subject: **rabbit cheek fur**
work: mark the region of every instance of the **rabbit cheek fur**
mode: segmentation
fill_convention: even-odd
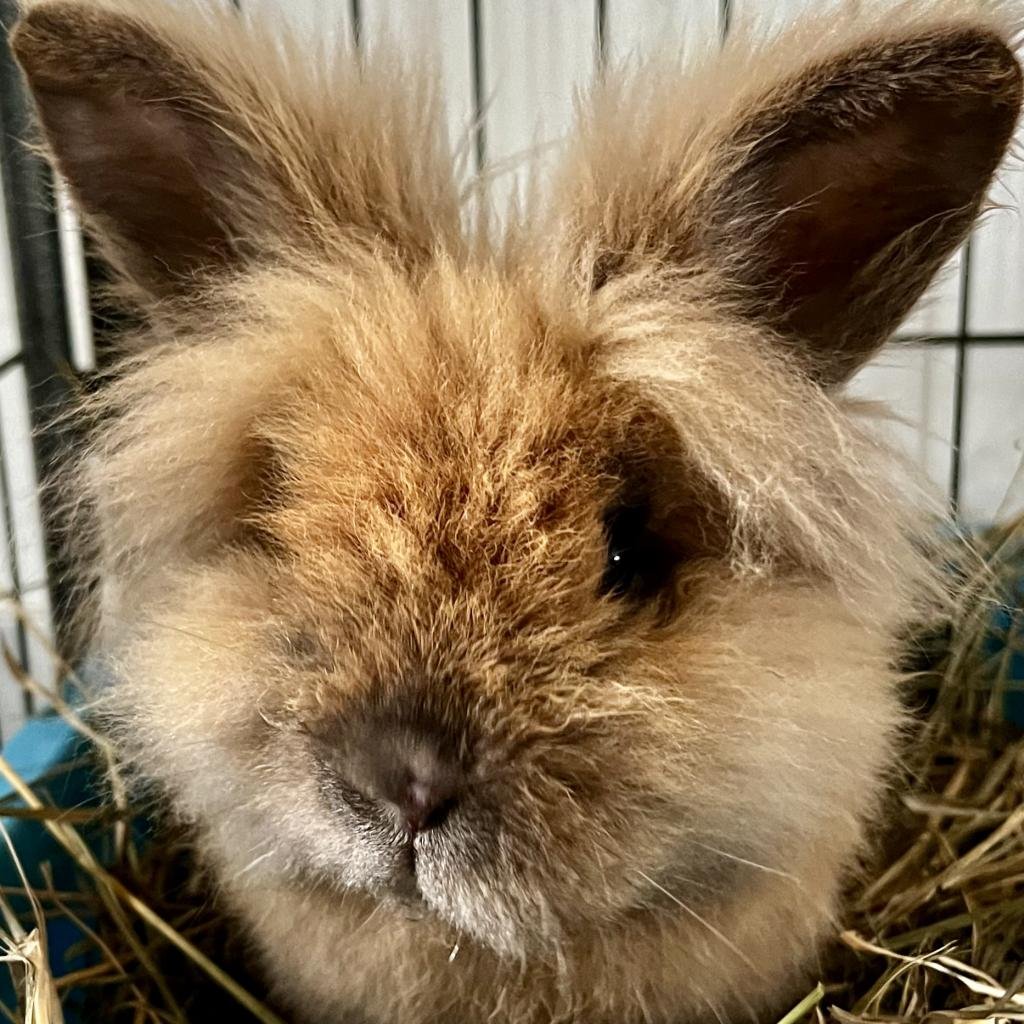
[[[114,378],[82,412],[93,438],[71,483],[89,519],[86,547],[100,585],[95,646],[111,671],[106,720],[138,776],[195,826],[225,899],[252,937],[277,1000],[303,1021],[679,1022],[758,1018],[803,984],[891,772],[900,721],[896,640],[908,623],[941,611],[942,595],[914,538],[928,528],[841,385],[883,342],[972,224],[1016,121],[1021,92],[1008,15],[990,7],[951,1],[808,25],[758,50],[742,33],[690,77],[667,65],[609,74],[583,112],[546,206],[513,223],[500,244],[467,239],[432,90],[391,61],[305,53],[285,31],[199,4],[46,1],[30,5],[14,38],[47,141],[129,303],[145,318]]]

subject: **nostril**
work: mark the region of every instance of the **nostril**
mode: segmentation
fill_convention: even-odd
[[[455,803],[455,798],[450,786],[434,781],[425,781],[413,779],[409,783],[403,796],[397,804],[404,826],[409,833],[414,835],[435,828],[444,822]]]

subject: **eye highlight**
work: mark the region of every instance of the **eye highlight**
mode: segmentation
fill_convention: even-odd
[[[604,522],[607,550],[606,564],[600,587],[601,594],[616,598],[642,601],[655,597],[665,589],[673,577],[676,557],[670,546],[651,529],[649,508],[645,505],[613,507],[605,516]]]

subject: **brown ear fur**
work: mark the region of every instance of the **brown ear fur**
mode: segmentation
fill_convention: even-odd
[[[222,142],[218,145],[214,100],[193,71],[181,64],[168,48],[138,24],[91,9],[54,5],[34,9],[16,29],[11,44],[30,81],[40,118],[59,165],[84,210],[89,212],[121,263],[146,287],[158,293],[208,265],[223,263],[230,251],[230,231],[213,191],[222,164],[230,166],[231,156]]]
[[[584,120],[582,137],[563,183],[572,244],[590,260],[595,288],[631,268],[655,261],[679,267],[687,277],[701,276],[710,291],[775,331],[800,353],[811,372],[826,384],[845,380],[886,339],[972,225],[1012,133],[1021,105],[1021,72],[1000,25],[950,2],[897,10],[881,35],[834,32],[841,45],[792,33],[781,47],[751,44],[741,29],[707,81],[688,81],[687,114],[674,110],[679,84],[663,74],[611,79]],[[722,83],[731,70],[739,84],[727,92]]]
[[[416,264],[434,250],[460,246],[459,203],[432,83],[381,60],[373,71],[341,53],[328,58],[303,51],[285,26],[255,35],[230,5],[175,5],[113,0],[91,5],[55,0],[32,5],[12,36],[12,45],[34,95],[48,144],[113,263],[143,293],[160,295],[190,286],[193,276],[235,260],[254,260],[284,249],[343,256],[347,246],[376,247],[406,265]]]
[[[724,187],[710,245],[747,253],[737,264],[738,279],[766,303],[765,315],[785,336],[805,347],[816,375],[829,382],[850,376],[907,314],[941,264],[967,234],[1011,136],[1021,104],[1021,72],[1013,55],[1000,38],[976,29],[950,29],[892,44],[871,46],[815,68],[768,100],[768,109],[738,131],[735,142],[750,153]],[[753,241],[730,237],[729,226],[738,211],[754,219]]]

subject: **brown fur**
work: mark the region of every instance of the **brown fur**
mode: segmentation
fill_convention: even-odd
[[[31,8],[13,42],[36,96],[50,147],[149,326],[88,414],[96,430],[78,476],[103,589],[97,644],[113,677],[106,705],[126,755],[199,830],[226,897],[251,932],[277,997],[303,1021],[609,1023],[753,1019],[804,982],[892,767],[899,723],[897,637],[910,620],[935,612],[942,594],[915,539],[928,526],[898,466],[833,386],[875,350],[973,220],[1017,116],[1021,87],[1006,15],[975,3],[937,2],[850,22],[832,13],[755,52],[742,33],[708,67],[685,78],[667,66],[612,73],[587,108],[546,212],[533,212],[495,248],[467,241],[430,94],[383,55],[367,67],[342,55],[303,56],[287,35],[196,4],[47,1]],[[400,831],[334,792],[330,752],[397,735],[430,721],[458,744],[469,778],[448,820],[415,838],[415,875]],[[609,517],[623,504],[643,507],[662,580],[653,594],[607,592]]]

